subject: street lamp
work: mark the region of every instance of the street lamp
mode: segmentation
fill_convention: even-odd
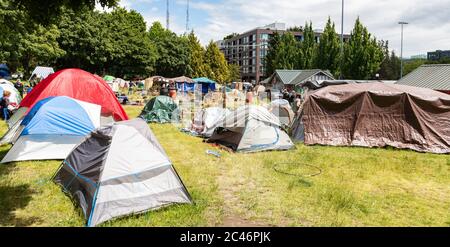
[[[341,22],[341,32],[340,43],[341,41],[340,54],[341,57],[340,62],[340,78],[342,81],[343,77],[342,74],[344,55],[344,39],[343,35],[344,29],[344,0],[342,0],[342,5]]]
[[[401,71],[400,78],[404,77],[403,76],[403,33],[404,25],[410,24],[409,23],[402,21],[401,22],[397,23],[401,25],[401,53],[400,57],[401,63]]]

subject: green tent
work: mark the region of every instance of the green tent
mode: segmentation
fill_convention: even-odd
[[[140,116],[142,118],[148,122],[164,123],[177,122],[179,121],[179,114],[178,107],[174,101],[170,97],[164,96],[159,96],[150,100],[144,108]]]
[[[115,77],[107,75],[103,77],[104,80],[108,82],[112,82],[115,78]]]

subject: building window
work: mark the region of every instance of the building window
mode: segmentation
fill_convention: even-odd
[[[261,41],[264,42],[262,41],[267,41],[269,38],[269,34],[261,34],[260,37]]]

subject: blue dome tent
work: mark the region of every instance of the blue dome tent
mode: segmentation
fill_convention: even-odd
[[[46,98],[38,102],[30,111],[23,120],[17,131],[15,140],[13,140],[14,145],[1,162],[5,163],[14,161],[35,160],[64,159],[72,150],[79,143],[92,131],[96,128],[100,126],[100,118],[101,106],[73,99],[69,97],[64,96],[60,97],[52,97]]]

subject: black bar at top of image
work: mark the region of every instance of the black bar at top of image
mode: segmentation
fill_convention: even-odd
[[[219,246],[234,246],[238,247],[257,246],[263,247],[268,246],[303,246],[332,245],[341,244],[362,246],[368,244],[385,245],[400,241],[404,244],[411,244],[428,246],[432,243],[448,243],[450,239],[450,228],[444,228],[263,228],[256,227],[242,228],[221,227],[217,228],[155,228],[0,228],[2,239],[12,243],[24,243],[28,241],[34,245],[40,243],[48,245],[50,240],[58,242],[62,241],[74,244],[78,242],[85,244],[100,246],[105,246],[105,243],[122,246],[130,246],[130,243],[143,243],[147,246],[188,247]]]

